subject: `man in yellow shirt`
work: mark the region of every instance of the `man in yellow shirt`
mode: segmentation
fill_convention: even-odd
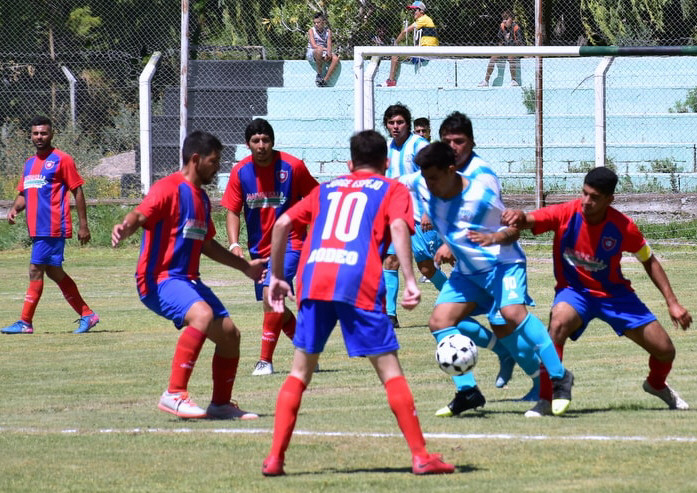
[[[425,14],[426,6],[422,1],[416,0],[407,9],[412,10],[416,21],[401,31],[395,41],[395,45],[398,45],[410,32],[414,31],[419,40],[419,46],[438,46],[437,30],[433,21],[429,16]],[[391,87],[396,85],[396,73],[399,60],[397,56],[391,57],[391,64],[389,77],[386,82],[386,86]],[[411,57],[406,60],[413,63],[417,63],[421,60],[417,57]]]

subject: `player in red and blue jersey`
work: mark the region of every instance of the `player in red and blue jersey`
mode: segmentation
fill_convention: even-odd
[[[99,322],[99,316],[86,304],[73,280],[63,269],[65,238],[72,238],[72,228],[69,193],[74,194],[79,221],[78,238],[81,245],[88,243],[91,237],[87,220],[85,197],[82,188],[84,181],[78,172],[72,156],[52,146],[53,131],[50,119],[39,115],[31,121],[31,139],[37,153],[26,161],[17,189],[19,193],[7,214],[8,223],[14,224],[18,213],[26,209],[28,231],[32,242],[32,249],[29,272],[29,286],[26,293],[20,319],[12,325],[2,328],[1,332],[7,334],[33,334],[33,317],[42,294],[45,274],[58,285],[65,298],[79,316],[79,325],[74,333],[86,333]]]
[[[693,321],[690,313],[679,303],[666,274],[637,226],[630,218],[611,207],[618,178],[613,171],[605,167],[597,167],[585,176],[581,198],[570,202],[547,207],[528,213],[516,210],[503,211],[502,220],[507,224],[521,228],[530,228],[535,235],[554,230],[554,274],[556,279],[555,296],[551,313],[549,332],[561,358],[565,341],[570,337],[573,341],[579,338],[591,320],[598,318],[609,324],[619,336],[625,336],[649,352],[649,374],[642,386],[645,391],[662,399],[672,409],[689,409],[688,404],[665,383],[675,357],[676,350],[668,334],[648,308],[638,297],[621,271],[620,264],[623,252],[631,253],[641,262],[650,278],[665,299],[671,319],[676,327],[687,329]],[[540,401],[525,415],[529,417],[538,417],[549,413],[550,385],[548,375],[541,369]]]
[[[141,300],[150,310],[172,321],[177,329],[183,329],[176,346],[168,388],[160,398],[158,408],[182,418],[257,419],[256,414],[241,410],[231,396],[239,361],[240,334],[224,306],[209,287],[200,280],[199,265],[201,253],[215,261],[241,271],[255,281],[264,275],[266,259],[247,261],[229,252],[214,239],[216,231],[212,221],[210,201],[202,186],[212,182],[220,167],[221,142],[209,133],[195,131],[184,140],[182,152],[184,165],[182,170],[166,177],[154,184],[142,203],[127,215],[121,223],[115,225],[112,232],[112,243],[114,247],[142,227],[144,231],[136,274],[137,289]],[[216,344],[212,365],[213,390],[210,406],[204,411],[189,397],[187,389],[189,379],[206,338]]]
[[[252,154],[238,163],[233,169],[221,202],[222,206],[228,209],[226,225],[231,251],[241,257],[243,252],[239,242],[240,216],[243,211],[246,224],[250,257],[254,259],[269,256],[272,230],[275,220],[319,184],[310,174],[303,161],[287,153],[274,150],[275,138],[273,128],[266,120],[260,118],[252,121],[245,129],[245,140]],[[256,299],[263,302],[263,320],[260,358],[255,367],[252,375],[268,375],[273,373],[273,356],[281,330],[292,340],[296,322],[293,312],[287,309],[281,314],[275,313],[266,302],[265,292],[269,281],[268,276],[263,283],[255,284]],[[296,273],[304,232],[290,231],[287,244],[288,253],[285,258],[285,278],[291,285]]]
[[[408,190],[402,184],[384,177],[387,159],[386,139],[374,131],[368,130],[354,135],[350,142],[351,151],[350,174],[320,185],[306,198],[283,214],[274,225],[272,241],[272,273],[268,292],[270,304],[277,313],[283,313],[285,296],[291,296],[290,284],[284,280],[283,264],[287,234],[296,227],[309,227],[300,262],[297,296],[299,301],[298,324],[293,342],[296,347],[291,372],[279,391],[276,407],[273,441],[270,453],[263,463],[262,473],[267,476],[283,475],[284,456],[292,435],[303,393],[310,381],[320,355],[337,321],[341,324],[345,344],[350,357],[368,357],[386,388],[388,401],[411,450],[414,474],[431,474],[452,473],[455,466],[443,462],[440,455],[427,452],[410,389],[401,369],[397,355],[398,345],[394,330],[385,312],[385,288],[382,276],[382,262],[392,240],[402,266],[406,283],[402,304],[405,309],[412,309],[420,302],[420,293],[415,280],[412,266],[410,234],[414,232],[413,210]]]

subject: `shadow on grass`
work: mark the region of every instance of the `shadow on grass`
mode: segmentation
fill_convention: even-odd
[[[292,476],[325,474],[330,473],[344,473],[348,474],[363,473],[381,473],[408,474],[412,474],[412,470],[411,467],[375,467],[371,468],[330,468],[317,471],[298,472],[290,473],[286,472],[286,475]],[[468,473],[477,471],[481,468],[469,464],[467,465],[456,465],[455,473]],[[423,475],[426,476],[437,476],[435,475]]]

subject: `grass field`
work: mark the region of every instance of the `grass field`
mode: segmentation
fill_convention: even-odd
[[[529,389],[529,380],[517,369],[507,389],[498,389],[493,384],[498,367],[495,355],[483,350],[475,374],[488,401],[482,412],[468,412],[462,418],[438,419],[432,413],[453,398],[452,382],[434,365],[434,343],[425,326],[436,292],[430,284],[423,284],[424,302],[413,313],[400,312],[400,357],[410,382],[430,451],[439,452],[459,467],[454,476],[420,477],[411,476],[409,451],[387,406],[384,392],[367,361],[347,359],[339,333],[334,333],[320,362],[322,367],[305,395],[293,441],[286,457],[287,478],[263,478],[259,471],[270,444],[276,393],[289,368],[292,349],[287,338],[279,342],[274,363],[278,373],[269,377],[251,377],[251,370],[258,357],[261,319],[260,306],[253,301],[251,286],[240,274],[203,260],[202,275],[223,300],[243,333],[242,356],[234,396],[243,408],[260,413],[261,419],[252,422],[182,421],[156,409],[157,400],[166,385],[177,333],[170,323],[148,312],[137,298],[133,277],[137,251],[132,245],[118,250],[74,247],[71,240],[64,266],[103,321],[88,334],[73,335],[75,316],[55,285],[48,280],[34,322],[34,336],[1,336],[0,381],[3,399],[0,403],[0,492],[120,491],[332,492],[339,491],[415,492],[490,491],[697,491],[694,467],[697,456],[697,413],[669,411],[661,401],[643,392],[640,386],[647,372],[647,355],[629,341],[616,337],[608,327],[595,321],[580,342],[567,345],[565,360],[576,376],[572,406],[565,418],[524,419],[523,413],[531,404],[514,401]],[[693,368],[697,359],[697,339],[691,331],[679,332],[670,326],[664,302],[638,263],[626,260],[624,272],[672,335],[679,354],[668,382],[697,410],[697,386]],[[28,249],[0,252],[0,324],[10,324],[18,318],[27,283]],[[528,248],[531,293],[538,303],[535,312],[546,323],[553,285],[549,247]],[[697,315],[692,289],[695,272],[694,250],[659,251],[680,300]],[[189,389],[200,405],[207,405],[210,394],[210,345],[205,345]]]

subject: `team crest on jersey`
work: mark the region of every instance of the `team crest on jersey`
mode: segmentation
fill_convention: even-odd
[[[57,163],[56,161],[47,161],[49,160],[45,161],[44,166],[45,169],[48,170],[52,169]]]
[[[614,249],[617,243],[617,239],[612,237],[604,237],[601,239],[601,243],[603,247],[606,251],[610,251]]]
[[[288,178],[289,174],[287,170],[279,170],[277,173],[277,178],[280,183],[284,183]]]

